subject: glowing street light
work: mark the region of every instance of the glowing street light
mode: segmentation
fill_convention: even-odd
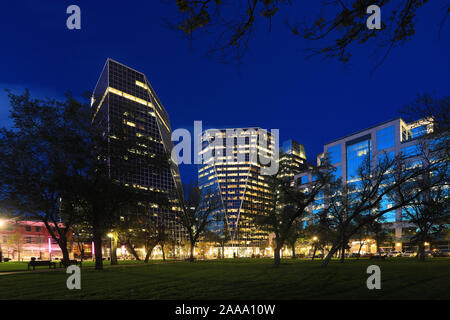
[[[107,235],[109,238],[113,238],[113,234],[112,233],[108,233]]]
[[[2,227],[5,223],[3,220],[0,220],[0,227]]]
[[[316,237],[315,235],[313,238],[313,241],[317,241],[318,239],[317,235]]]

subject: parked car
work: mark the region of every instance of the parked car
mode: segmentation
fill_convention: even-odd
[[[355,252],[354,252],[350,254],[350,258],[356,258],[360,257],[360,254]]]
[[[389,257],[400,257],[402,253],[398,251],[390,251],[392,252],[388,252],[387,255]]]
[[[433,256],[436,257],[450,257],[450,249],[443,249],[441,250],[437,250],[433,252]]]
[[[404,253],[403,251],[401,256],[404,257],[413,257],[417,254],[415,252],[411,251],[405,251]]]
[[[428,250],[424,252],[426,258],[427,257],[432,257],[433,256],[433,252]]]

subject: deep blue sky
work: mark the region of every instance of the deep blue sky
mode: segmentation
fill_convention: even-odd
[[[250,50],[239,69],[235,64],[224,65],[205,58],[204,53],[208,47],[203,41],[195,41],[192,46],[176,32],[166,27],[162,19],[173,16],[176,6],[156,0],[148,1],[18,1],[2,3],[0,18],[1,49],[0,54],[0,89],[10,88],[16,91],[30,88],[33,95],[59,97],[68,89],[76,95],[93,89],[106,58],[110,57],[145,73],[170,115],[172,128],[192,128],[194,120],[202,120],[205,127],[236,127],[255,126],[280,129],[281,140],[292,138],[304,144],[310,161],[314,162],[315,155],[322,151],[324,143],[398,116],[398,108],[414,99],[418,92],[431,92],[441,96],[450,94],[450,22],[445,26],[439,42],[437,26],[442,16],[443,1],[433,1],[420,11],[415,38],[410,42],[394,49],[384,64],[371,76],[370,72],[374,64],[371,47],[358,47],[349,65],[345,66],[337,62],[320,58],[304,60],[306,42],[292,36],[283,23],[285,16],[309,17],[317,11],[319,0],[288,9],[284,8],[274,20],[271,33],[267,33],[265,27],[259,28]],[[82,30],[72,32],[66,28],[66,7],[71,4],[80,5],[82,13]],[[8,125],[8,105],[5,94],[0,92],[0,125]],[[196,166],[181,165],[181,172],[184,183],[196,178]]]

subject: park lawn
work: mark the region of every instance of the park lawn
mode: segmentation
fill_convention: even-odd
[[[0,273],[2,272],[6,272],[27,271],[28,269],[28,261],[19,262],[15,261],[11,261],[9,262],[4,262],[0,263]],[[120,264],[139,264],[144,262],[133,260],[122,260],[121,259]],[[85,267],[93,267],[95,264],[95,262],[91,260],[86,260],[88,261],[83,261],[82,266]],[[36,270],[48,269],[50,267],[46,266],[41,266],[43,267],[36,267]],[[107,259],[103,262],[105,266],[109,266],[110,264],[111,263]],[[56,264],[57,268],[59,267],[59,261],[57,260],[52,261],[57,263]]]
[[[67,275],[63,269],[40,273],[13,274],[0,276],[0,299],[182,299],[408,299],[450,299],[450,258],[435,258],[421,263],[412,258],[403,258],[384,261],[376,261],[347,259],[344,264],[333,260],[327,268],[320,268],[320,261],[298,260],[284,260],[278,269],[272,268],[272,259],[234,259],[190,262],[155,263],[132,266],[121,266],[105,268],[102,272],[91,269],[81,269],[81,290],[67,290],[66,285]],[[382,290],[368,290],[366,286],[366,268],[372,264],[380,265]]]

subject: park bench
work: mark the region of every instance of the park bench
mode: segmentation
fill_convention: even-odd
[[[82,261],[72,260],[67,260],[69,261],[64,264],[64,260],[60,260],[59,265],[60,269],[61,268],[65,265],[65,266],[76,265],[81,267],[82,265]]]
[[[56,270],[56,264],[55,262],[47,261],[43,261],[36,260],[28,262],[28,270],[30,270],[30,267],[33,267],[33,270],[35,270],[35,267],[38,266],[49,266],[49,269],[51,269],[52,265]]]

